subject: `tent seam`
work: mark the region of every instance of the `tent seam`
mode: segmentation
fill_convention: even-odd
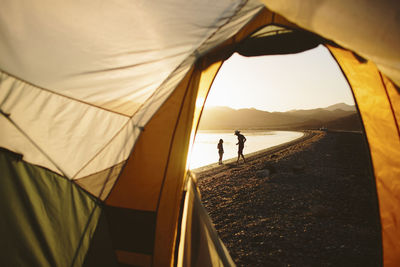
[[[171,151],[177,130],[179,122],[185,102],[189,89],[191,83],[189,82],[187,86],[186,87],[185,93],[182,99],[182,100],[178,115],[175,123],[174,130],[172,134],[170,143],[168,152],[169,151],[165,167],[164,166],[164,171],[163,178],[160,189],[160,192],[157,203],[156,210],[158,212],[161,196],[163,189],[165,183],[166,175],[168,169],[171,156]],[[192,80],[194,73],[194,69],[191,75],[190,80]]]
[[[110,139],[103,147],[96,152],[94,156],[85,163],[72,177],[72,179],[76,179],[74,178],[86,167],[94,160],[98,157],[100,153],[105,150],[107,146],[111,144],[111,143],[123,130],[123,129],[127,127],[132,118],[129,118],[125,123]],[[140,129],[142,129],[138,126],[134,125],[136,127]]]
[[[63,175],[61,176],[68,177],[61,167],[48,155],[45,152],[22,128],[21,129],[18,125],[11,117],[10,119],[10,115],[5,113],[4,111],[0,110],[0,114],[4,116],[18,131],[34,146],[39,150],[41,154],[47,158],[61,173]]]
[[[163,191],[168,170],[171,157],[171,151],[175,138],[175,137],[180,119],[187,95],[189,91],[190,85],[195,72],[195,70],[193,69],[183,97],[181,103],[180,110],[179,108],[179,113],[176,120],[174,130],[171,139],[168,152],[169,151],[165,167],[164,166],[164,171],[163,178],[158,196],[157,205],[155,210],[156,214],[156,217],[155,234],[157,230],[159,208],[161,200],[161,196],[163,193]],[[155,251],[155,247],[156,243],[155,242],[153,249],[153,251]],[[153,263],[152,261],[152,265],[153,267]]]
[[[390,110],[392,114],[397,131],[398,135],[398,139],[400,140],[400,129],[397,120],[396,114],[393,107],[390,96],[389,95],[386,84],[384,80],[381,72],[379,71],[380,78],[384,88],[386,96],[388,100],[390,106]]]
[[[77,258],[78,254],[78,252],[80,249],[82,245],[84,237],[85,237],[86,233],[88,230],[90,222],[91,222],[94,215],[95,210],[100,207],[98,203],[95,203],[95,205],[91,212],[89,217],[87,221],[83,232],[82,233],[79,243],[75,251],[75,253],[73,259],[71,263],[71,267],[73,267]]]
[[[157,62],[161,60],[163,60],[173,58],[181,54],[185,54],[184,52],[180,52],[175,54],[174,54],[157,58],[157,59],[147,61],[130,65],[117,67],[106,69],[96,71],[92,71],[82,72],[82,74],[86,74],[101,73],[111,71],[127,69],[134,67],[145,65]]]
[[[236,9],[233,13],[233,15],[228,18],[225,23],[221,25],[205,40],[203,42],[194,52],[195,52],[209,40],[216,35],[216,34],[221,28],[230,23],[233,19],[243,8],[248,2],[248,0],[244,0],[239,4],[238,5]],[[236,33],[240,31],[240,29],[239,28],[236,32]]]
[[[130,116],[127,115],[123,113],[118,112],[99,106],[95,105],[91,103],[87,102],[68,96],[51,90],[34,84],[9,73],[4,71],[5,70],[0,70],[0,72],[21,82],[28,85],[40,90],[44,91],[48,93],[62,97],[73,101],[76,102],[102,110],[112,113],[129,118]]]

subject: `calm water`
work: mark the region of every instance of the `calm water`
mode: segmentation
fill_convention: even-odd
[[[190,161],[189,169],[194,169],[199,167],[218,162],[219,155],[218,154],[217,146],[219,139],[224,139],[224,155],[223,160],[233,158],[237,158],[237,138],[233,133],[233,131],[226,132],[206,131],[202,131],[197,133]],[[244,149],[244,155],[261,150],[271,147],[294,140],[303,136],[303,132],[283,131],[263,131],[249,132],[243,131],[242,133],[247,139]]]

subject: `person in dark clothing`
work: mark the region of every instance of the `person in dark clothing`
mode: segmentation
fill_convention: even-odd
[[[240,132],[241,131],[237,130],[234,132],[238,139],[238,143],[235,145],[238,145],[238,154],[237,163],[239,163],[240,156],[242,156],[244,162],[246,162],[245,158],[243,154],[244,144],[246,141],[246,137],[245,139],[244,135],[240,134]]]
[[[222,163],[222,160],[224,151],[223,146],[223,139],[220,139],[218,145],[217,145],[219,156],[219,165],[223,164]]]

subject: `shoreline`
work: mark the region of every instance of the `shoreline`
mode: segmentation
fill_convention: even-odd
[[[324,133],[322,131],[310,130],[306,130],[302,131],[298,131],[303,133],[303,136],[291,141],[287,142],[271,147],[259,150],[245,155],[246,159],[246,164],[248,164],[252,161],[260,157],[265,157],[269,155],[277,152],[299,143],[301,143],[315,136],[318,136]],[[236,165],[237,157],[224,160],[222,165],[219,165],[218,162],[213,163],[190,170],[194,174],[203,172],[208,171],[220,171],[226,167],[225,165],[229,166]],[[243,164],[242,158],[239,164]]]

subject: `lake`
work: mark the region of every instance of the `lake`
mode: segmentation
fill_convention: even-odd
[[[197,133],[192,153],[190,159],[190,163],[189,168],[192,169],[198,168],[203,166],[218,162],[219,155],[218,154],[217,146],[219,139],[223,139],[224,151],[224,155],[223,160],[234,158],[237,158],[237,137],[235,136],[233,131],[199,131]],[[303,132],[285,131],[243,131],[242,133],[246,138],[245,146],[243,151],[244,155],[268,148],[294,140],[303,136]]]

